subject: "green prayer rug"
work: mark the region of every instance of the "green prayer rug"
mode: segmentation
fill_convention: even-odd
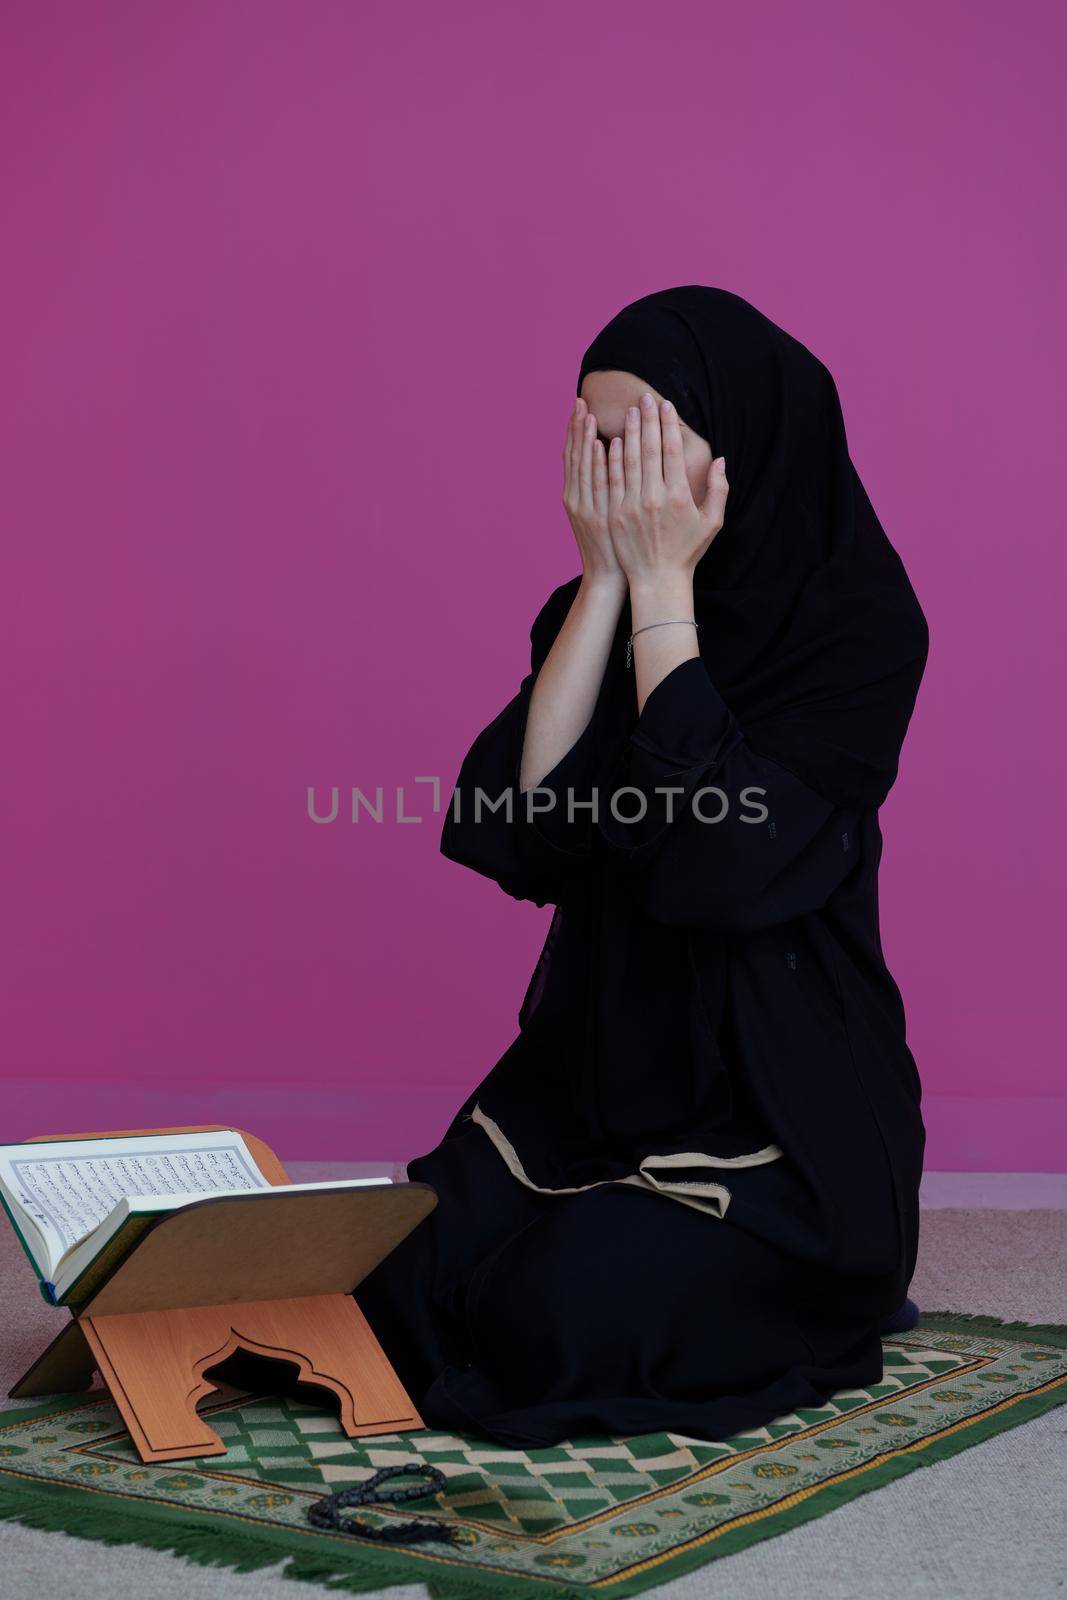
[[[235,1396],[201,1404],[227,1446],[227,1454],[153,1466],[142,1465],[111,1401],[100,1394],[59,1397],[39,1407],[0,1412],[0,1516],[92,1539],[172,1551],[199,1563],[249,1572],[289,1558],[284,1575],[353,1593],[420,1581],[440,1600],[541,1596],[551,1600],[634,1595],[808,1521],[918,1467],[929,1465],[1043,1413],[1067,1399],[1067,1325],[1003,1323],[992,1317],[928,1312],[914,1329],[884,1338],[884,1378],[870,1388],[839,1391],[828,1406],[786,1414],[767,1427],[712,1443],[661,1432],[628,1438],[577,1437],[550,1449],[514,1450],[430,1429],[348,1441],[330,1410],[271,1395]],[[306,1509],[322,1497],[368,1478],[384,1466],[414,1461],[432,1464],[447,1478],[445,1488],[397,1506],[356,1507],[351,1514],[370,1523],[417,1521],[451,1525],[460,1541],[400,1547],[309,1526]]]

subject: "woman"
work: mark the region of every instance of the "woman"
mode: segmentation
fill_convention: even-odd
[[[881,1331],[915,1321],[906,1293],[916,1259],[924,1130],[899,993],[882,957],[877,915],[878,809],[890,788],[928,650],[924,616],[850,461],[838,395],[829,371],[803,346],[733,293],[693,284],[649,295],[620,311],[585,352],[564,450],[564,497],[583,572],[553,592],[532,625],[531,674],[466,755],[442,834],[444,855],[494,879],[511,896],[557,907],[519,1015],[519,1035],[457,1113],[439,1145],[407,1167],[438,1192],[437,1208],[357,1289],[357,1299],[427,1423],[529,1448],[592,1432],[626,1435],[661,1430],[719,1440],[882,1377]]]

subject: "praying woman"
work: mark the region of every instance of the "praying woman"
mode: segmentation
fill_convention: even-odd
[[[545,942],[518,1012],[516,1037],[459,1108],[436,1148],[408,1162],[408,1176],[435,1189],[437,1207],[356,1289],[356,1298],[426,1424],[527,1449],[590,1433],[623,1436],[662,1430],[719,1441],[883,1376],[882,1333],[910,1326],[925,1132],[901,996],[884,960],[878,920],[879,810],[892,785],[928,652],[926,619],[851,461],[834,378],[810,350],[737,295],[700,284],[654,292],[621,309],[585,350],[563,446],[563,498],[582,570],[551,593],[532,622],[530,672],[464,757],[441,836],[442,854],[492,881],[509,897],[553,908]]]

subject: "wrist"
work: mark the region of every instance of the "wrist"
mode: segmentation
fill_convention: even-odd
[[[645,574],[638,578],[630,578],[629,590],[634,629],[646,623],[670,619],[695,619],[695,614],[692,575],[687,572],[672,571],[655,574]]]
[[[615,571],[605,570],[597,572],[584,571],[581,577],[576,598],[584,596],[587,602],[616,604],[620,610],[627,593],[627,581],[622,569]]]

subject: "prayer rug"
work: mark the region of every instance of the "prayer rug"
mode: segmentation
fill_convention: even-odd
[[[289,1558],[284,1575],[353,1593],[420,1581],[440,1600],[505,1600],[526,1596],[555,1600],[634,1595],[815,1518],[918,1467],[928,1466],[1047,1411],[1067,1399],[1067,1326],[1021,1323],[948,1312],[923,1314],[914,1330],[884,1337],[884,1378],[870,1388],[840,1391],[826,1407],[784,1415],[769,1426],[718,1442],[663,1433],[626,1438],[579,1436],[551,1449],[512,1450],[430,1429],[348,1441],[331,1412],[290,1398],[233,1395],[200,1405],[227,1444],[227,1454],[147,1467],[140,1462],[112,1402],[101,1393],[55,1398],[42,1406],[0,1412],[0,1516],[94,1540],[172,1551],[200,1563],[251,1572]],[[372,1525],[414,1521],[454,1530],[455,1541],[399,1547],[309,1525],[306,1512],[319,1498],[371,1478],[380,1468],[410,1462],[428,1463],[445,1475],[444,1488],[395,1506],[355,1507],[350,1514]]]

